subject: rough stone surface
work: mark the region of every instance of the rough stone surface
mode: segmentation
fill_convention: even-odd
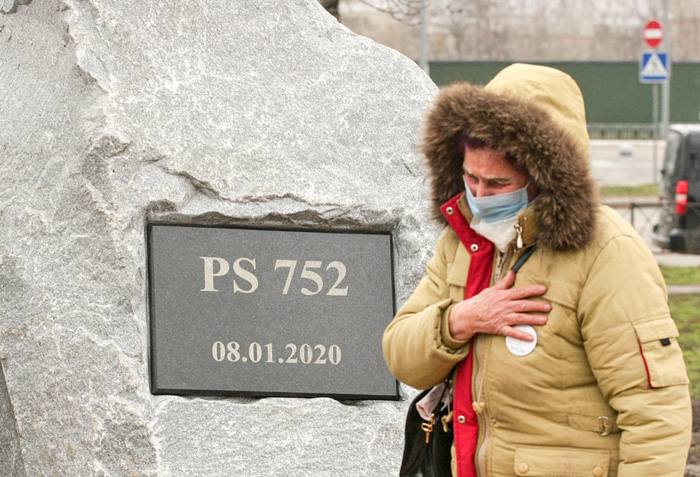
[[[21,459],[21,453],[19,439],[15,422],[14,413],[7,389],[1,360],[0,362],[0,475],[7,477],[24,477],[24,472]]]
[[[5,372],[0,388],[0,434],[10,442],[0,447],[0,458],[14,459],[0,473],[12,475],[269,476],[395,475],[401,452],[406,402],[342,402],[324,398],[305,399],[195,398],[150,395],[148,370],[149,352],[145,226],[151,219],[214,224],[291,225],[309,227],[361,227],[393,231],[396,302],[401,305],[418,281],[438,231],[428,223],[424,173],[416,148],[421,118],[437,89],[413,61],[344,29],[313,0],[218,0],[151,2],[128,0],[5,0],[0,11],[0,104],[0,182],[0,350]]]

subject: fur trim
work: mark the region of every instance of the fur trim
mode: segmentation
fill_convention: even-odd
[[[463,158],[459,143],[462,134],[482,140],[493,147],[513,157],[527,170],[540,192],[533,204],[540,216],[537,240],[540,246],[556,250],[576,250],[586,245],[593,239],[597,198],[596,188],[589,169],[587,131],[584,138],[576,137],[566,125],[554,121],[560,115],[534,105],[539,103],[517,95],[500,94],[485,88],[463,83],[443,89],[427,119],[422,150],[427,160],[431,182],[433,218],[446,223],[439,209],[440,205],[464,190],[462,171]]]

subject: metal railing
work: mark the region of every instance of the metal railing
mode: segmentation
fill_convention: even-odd
[[[630,139],[628,140],[640,139],[647,140],[654,139],[654,124],[612,123],[589,123],[588,128],[589,134],[592,139]]]
[[[642,237],[649,240],[653,231],[653,226],[658,223],[660,210],[660,204],[657,198],[653,197],[643,197],[639,198],[608,198],[603,201],[604,204],[609,206],[614,209],[633,226]]]

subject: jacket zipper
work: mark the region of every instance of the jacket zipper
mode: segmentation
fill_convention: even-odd
[[[487,445],[491,432],[490,422],[486,405],[481,399],[482,382],[485,378],[487,355],[490,347],[484,342],[492,338],[481,335],[477,335],[474,345],[475,371],[474,387],[471,395],[475,397],[473,404],[477,419],[479,431],[476,448],[475,463],[477,477],[486,476],[486,461]],[[505,254],[496,250],[497,257],[494,263],[493,284],[500,280],[507,265],[523,246],[521,237],[522,227],[516,224],[516,251],[511,245]]]
[[[491,285],[497,283],[502,277],[507,264],[510,262],[513,255],[513,250],[511,246],[507,251],[508,252],[503,253],[499,251],[496,251],[496,258],[494,261],[493,279]]]
[[[484,370],[481,364],[486,362],[485,355],[488,351],[485,346],[486,337],[478,335],[475,344],[475,354],[476,376],[474,383],[473,395],[475,399],[473,404],[477,419],[479,432],[477,441],[475,458],[476,476],[486,476],[486,453],[487,443],[490,437],[490,428],[485,403],[481,401],[480,389],[482,380],[484,379]]]

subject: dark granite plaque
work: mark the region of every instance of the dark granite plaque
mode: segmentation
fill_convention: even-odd
[[[397,399],[397,383],[387,368],[382,355],[381,336],[394,314],[391,234],[222,228],[152,224],[148,226],[149,260],[149,293],[151,332],[151,381],[153,394],[221,394],[267,396],[327,396],[345,399]]]

